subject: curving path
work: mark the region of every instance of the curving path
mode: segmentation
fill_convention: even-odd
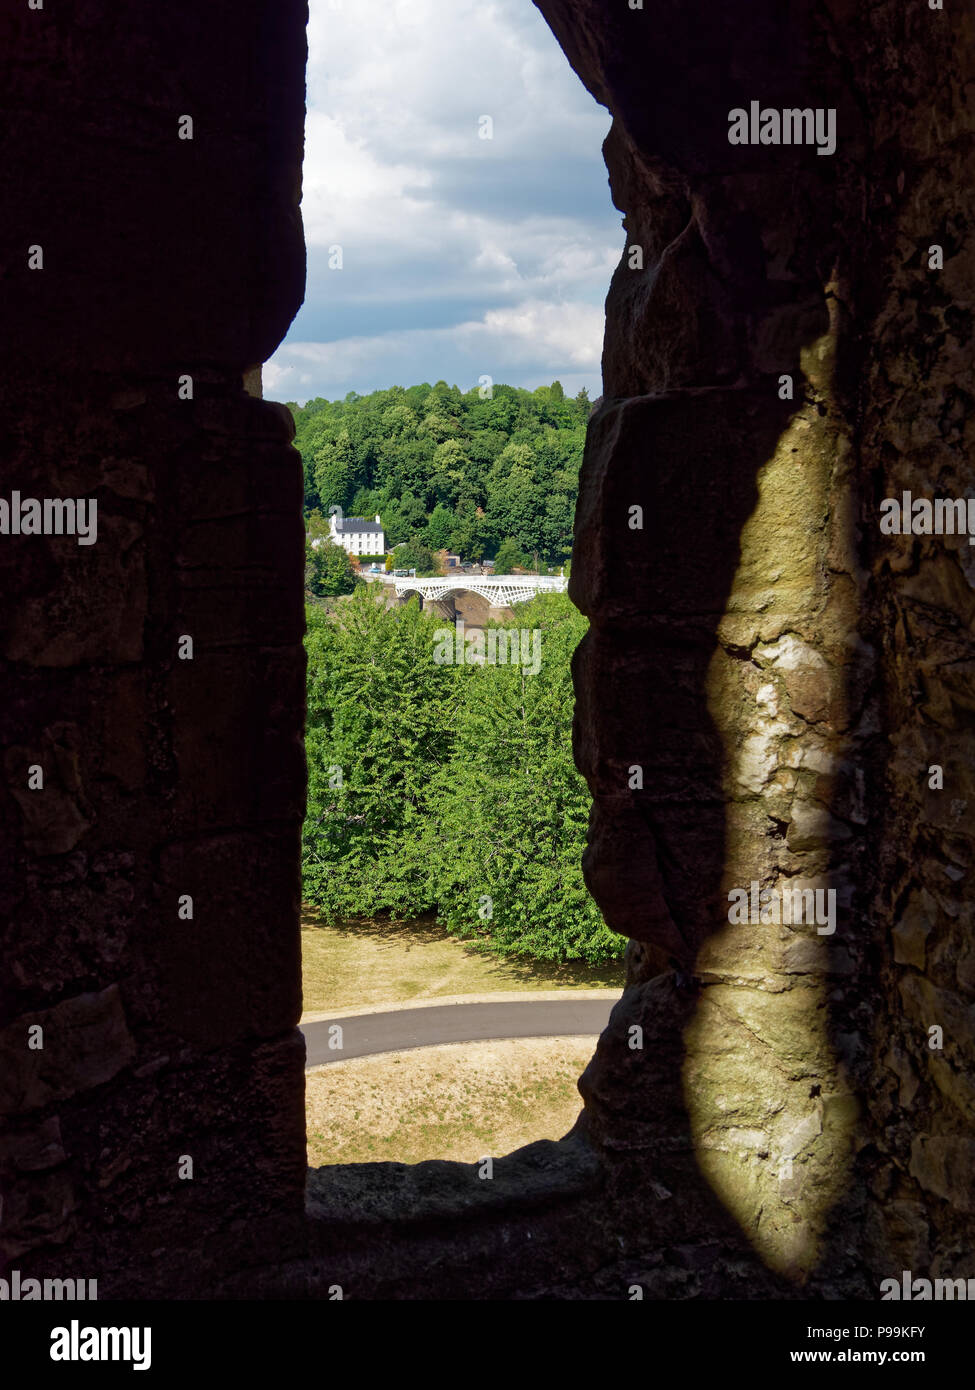
[[[306,1039],[306,1068],[368,1055],[451,1043],[536,1037],[599,1035],[605,1027],[618,996],[576,999],[569,996],[561,1000],[550,999],[446,1004],[320,1019],[303,1023],[300,1028]],[[342,1026],[342,1049],[329,1048],[329,1029],[335,1025]]]

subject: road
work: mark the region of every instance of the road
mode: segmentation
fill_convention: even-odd
[[[607,1024],[615,998],[583,999],[566,998],[562,1000],[532,1000],[449,1004],[325,1019],[300,1025],[306,1040],[306,1068],[379,1053],[450,1043],[532,1037],[599,1035]],[[339,1024],[342,1029],[342,1048],[329,1048],[330,1029]]]

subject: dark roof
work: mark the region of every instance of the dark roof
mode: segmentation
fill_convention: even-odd
[[[380,533],[383,529],[382,524],[374,521],[356,517],[347,517],[340,521],[336,521],[336,531],[343,532]]]

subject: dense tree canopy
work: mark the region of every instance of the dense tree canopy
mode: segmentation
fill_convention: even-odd
[[[357,577],[355,561],[327,540],[329,508],[340,507],[345,516],[381,516],[391,565],[435,573],[434,551],[454,551],[471,560],[494,556],[499,575],[533,563],[566,564],[589,404],[585,391],[568,402],[559,383],[531,392],[499,385],[487,399],[440,382],[293,407],[305,473],[306,579],[310,594],[338,602],[308,604],[308,809],[303,835],[304,893],[328,916],[345,918],[387,912],[403,919],[432,911],[452,930],[495,952],[598,963],[622,955],[623,940],[607,929],[583,882],[581,867],[590,799],[571,757],[572,688],[569,662],[586,622],[564,595],[543,595],[520,607],[515,621],[467,633],[486,645],[457,653],[457,631],[413,602],[399,607]],[[505,658],[494,661],[486,639],[493,633]]]
[[[495,563],[495,575],[511,574],[516,567],[523,568],[527,567],[527,557],[522,554],[515,541],[508,539],[503,542],[498,550]]]
[[[568,401],[559,382],[531,391],[498,384],[486,400],[477,388],[465,393],[441,381],[432,386],[394,387],[362,396],[351,392],[343,401],[311,400],[303,407],[292,404],[304,469],[306,513],[340,505],[345,515],[381,516],[389,547],[414,539],[434,550],[446,548],[473,560],[495,555],[504,540],[550,564],[560,564],[569,555],[578,476],[590,406],[586,391]]]
[[[364,585],[334,613],[309,605],[307,612],[307,731],[308,797],[303,839],[304,896],[330,912],[349,915],[386,909],[407,914],[427,908],[409,881],[412,867],[402,853],[419,835],[430,775],[449,755],[448,711],[452,708],[453,668],[435,664],[431,656],[435,616],[420,612],[416,603],[389,609],[376,590]]]
[[[374,589],[363,586],[332,612],[308,609],[308,810],[303,839],[304,895],[331,917],[387,912],[405,918],[432,911],[452,930],[493,951],[559,961],[581,958],[595,964],[621,956],[625,941],[607,929],[583,882],[581,867],[590,797],[571,759],[572,688],[569,658],[585,630],[585,620],[564,595],[543,595],[519,607],[517,619],[481,634],[486,661],[456,661],[456,634],[437,613],[421,612],[415,602],[391,609]],[[490,632],[519,636],[519,657],[501,646],[507,659],[491,661]]]
[[[433,555],[429,547],[419,540],[412,539],[395,548],[394,554],[394,564],[395,568],[415,569],[419,577],[434,575],[438,572]]]
[[[330,597],[351,593],[359,581],[355,564],[345,549],[328,538],[327,527],[322,526],[320,516],[316,513],[310,517],[306,526],[305,571],[305,586],[309,593],[316,597]]]

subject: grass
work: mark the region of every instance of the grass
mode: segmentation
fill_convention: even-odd
[[[302,924],[303,1007],[306,1013],[410,1002],[458,995],[563,989],[623,988],[624,968],[622,960],[598,967],[575,963],[560,965],[532,960],[484,955],[430,920],[399,923],[370,918],[333,926],[325,925],[310,907],[305,907]]]
[[[436,1158],[473,1163],[486,1155],[501,1156],[515,1148],[542,1138],[559,1139],[571,1129],[582,1107],[576,1081],[593,1053],[593,1038],[548,1038],[455,1044],[333,1063],[306,1075],[308,1161],[311,1166],[388,1160],[413,1163]]]

